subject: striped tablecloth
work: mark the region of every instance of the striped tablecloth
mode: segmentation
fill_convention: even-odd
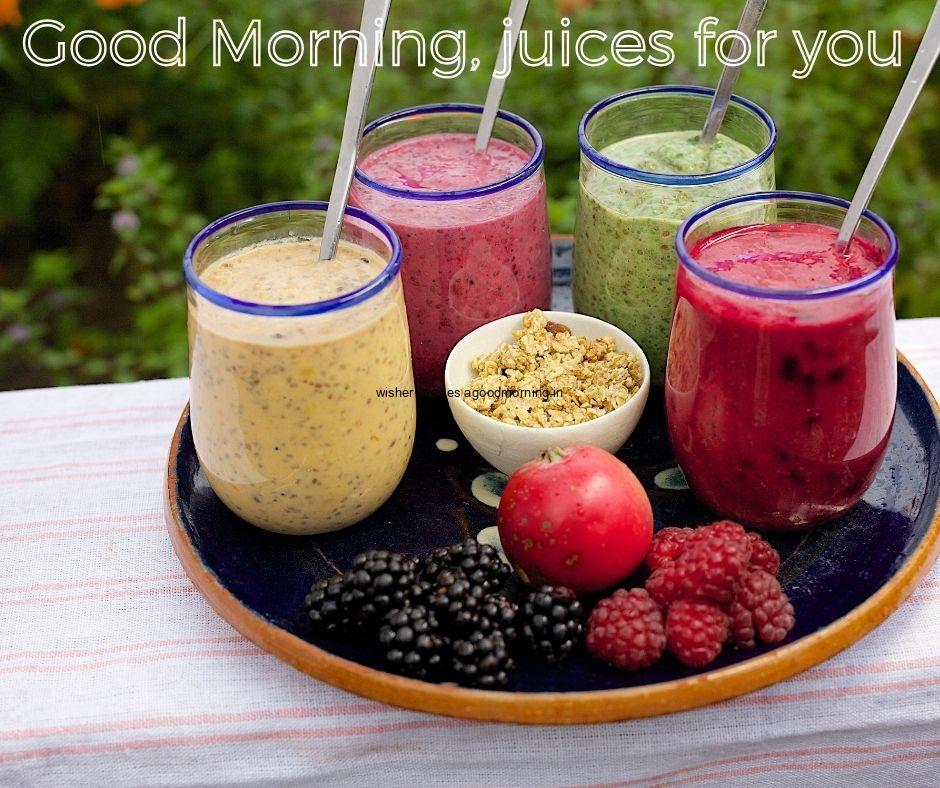
[[[940,566],[905,604],[870,636],[824,664],[771,688],[705,709],[661,718],[598,726],[528,727],[450,720],[392,708],[350,695],[297,673],[239,636],[212,612],[181,571],[167,539],[161,509],[163,464],[169,438],[188,395],[186,380],[3,393],[0,397],[0,785],[350,785],[355,786],[656,784],[935,785],[940,764]],[[936,390],[940,392],[940,319],[899,322],[899,345]]]

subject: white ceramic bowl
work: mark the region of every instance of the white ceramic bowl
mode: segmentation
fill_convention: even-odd
[[[494,351],[503,342],[514,343],[512,332],[522,327],[523,314],[511,315],[481,326],[462,339],[450,353],[445,367],[444,380],[453,417],[465,437],[481,456],[497,469],[507,474],[548,448],[585,444],[594,445],[614,453],[624,444],[638,423],[648,399],[650,370],[647,358],[637,343],[623,331],[597,318],[569,312],[545,311],[546,318],[568,326],[574,335],[593,339],[605,336],[614,336],[618,350],[633,353],[641,360],[643,380],[639,391],[624,405],[598,418],[581,424],[546,428],[507,424],[475,411],[458,396],[449,396],[456,391],[462,391],[473,377],[470,363],[474,357]]]

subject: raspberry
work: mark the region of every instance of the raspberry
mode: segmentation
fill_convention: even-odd
[[[794,608],[774,576],[761,569],[750,569],[744,577],[736,600],[751,613],[755,630],[763,642],[767,644],[777,643],[784,639],[795,624]]]
[[[780,566],[780,557],[776,550],[759,535],[753,532],[748,532],[747,537],[752,547],[750,562],[751,568],[760,568],[772,575],[777,576]]]
[[[725,540],[738,542],[749,555],[751,549],[747,531],[739,524],[729,520],[721,520],[696,528],[684,546],[684,551],[689,549],[694,545],[714,537],[720,538]]]
[[[702,667],[713,661],[719,654],[728,635],[728,619],[719,607],[711,602],[686,600],[675,601],[669,606],[666,617],[666,634],[669,650],[685,665],[691,667]]]
[[[682,598],[704,598],[723,604],[729,603],[735,594],[741,579],[747,568],[750,555],[750,545],[746,538],[739,538],[719,531],[703,532],[698,531],[686,540],[687,546],[674,561],[653,571],[646,583],[646,588],[657,603],[663,606]]]
[[[660,659],[666,644],[666,638],[661,611],[645,590],[640,587],[627,591],[620,588],[609,598],[600,601],[590,615],[587,626],[586,645],[592,655],[609,662],[619,669],[635,670],[652,665]]]
[[[682,528],[670,526],[662,529],[654,534],[646,559],[648,567],[653,570],[672,562],[682,551],[686,540],[695,532],[690,528]]]
[[[752,613],[737,600],[733,600],[726,610],[729,620],[729,631],[728,642],[739,648],[751,648],[755,646],[755,634]]]

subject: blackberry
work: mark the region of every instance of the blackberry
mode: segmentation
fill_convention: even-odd
[[[447,569],[439,573],[435,584],[431,586],[427,600],[428,607],[435,612],[439,621],[444,628],[455,633],[465,633],[471,631],[477,621],[477,614],[485,596],[485,590],[482,585],[471,583],[461,571]]]
[[[384,623],[378,633],[378,642],[385,650],[384,656],[390,667],[397,672],[420,678],[432,677],[440,673],[443,666],[442,662],[448,644],[438,631],[438,626],[434,613],[420,605],[391,610],[384,618]]]
[[[424,580],[416,579],[410,586],[405,593],[405,604],[411,606],[417,606],[422,605],[427,606],[427,602],[433,590],[432,586]]]
[[[486,592],[501,590],[513,573],[511,567],[502,560],[499,553],[493,546],[480,543],[473,539],[468,539],[463,542],[447,547],[437,549],[424,559],[421,576],[434,584],[442,572],[448,570],[460,570],[471,584],[483,586]]]
[[[497,630],[487,633],[476,631],[467,637],[454,642],[452,648],[452,668],[454,676],[459,683],[490,689],[505,686],[508,682],[508,676],[515,666],[503,634]]]
[[[486,595],[479,606],[475,617],[476,628],[485,634],[494,631],[498,631],[502,633],[507,643],[511,645],[516,640],[518,633],[518,606],[503,593],[495,593]]]
[[[525,647],[536,656],[550,663],[560,662],[567,658],[581,640],[584,617],[584,612],[581,604],[572,590],[562,586],[555,587],[545,586],[528,594],[522,610],[522,633]]]
[[[330,632],[348,628],[349,624],[348,612],[340,601],[344,589],[343,578],[340,574],[319,580],[313,584],[305,599],[305,604],[308,610],[308,616],[314,628],[321,632]]]
[[[413,595],[416,582],[416,561],[400,554],[383,550],[370,550],[355,557],[350,567],[343,576],[343,591],[339,600],[349,616],[361,625],[375,625],[385,613],[401,606]]]

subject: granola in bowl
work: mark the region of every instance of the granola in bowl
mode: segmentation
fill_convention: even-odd
[[[628,402],[639,390],[643,381],[642,363],[636,355],[618,350],[614,338],[609,336],[593,339],[575,335],[566,325],[550,320],[538,309],[523,316],[522,328],[513,332],[514,343],[502,343],[493,352],[472,358],[471,365],[474,376],[461,392],[462,400],[476,411],[504,423],[530,427],[556,427],[580,424],[603,416]]]

